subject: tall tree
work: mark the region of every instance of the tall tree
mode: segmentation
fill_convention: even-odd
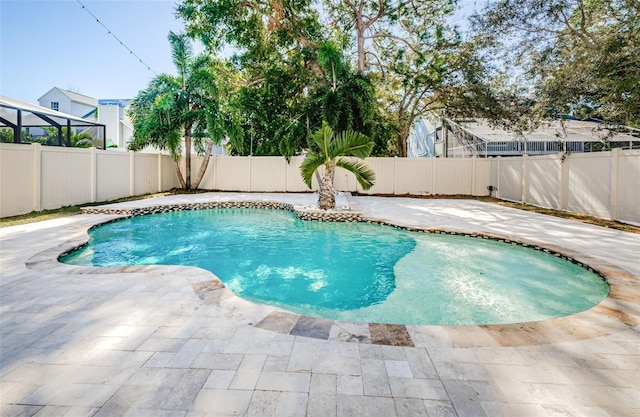
[[[190,190],[197,188],[207,168],[214,143],[220,143],[226,134],[234,134],[232,115],[226,110],[224,100],[233,81],[233,72],[226,64],[212,60],[207,54],[193,55],[191,41],[183,34],[177,34],[170,32],[168,37],[172,51],[172,59],[178,74],[174,76],[165,74],[158,75],[152,79],[146,89],[141,91],[132,102],[130,113],[134,126],[134,137],[127,147],[132,150],[139,150],[147,146],[152,146],[169,151],[176,163],[176,170],[182,188]],[[204,161],[194,181],[191,178],[191,161],[192,147],[199,154],[204,154]],[[183,150],[182,139],[184,139],[185,173],[181,171],[179,163]]]
[[[446,22],[455,9],[456,0],[434,0],[426,1],[404,0],[325,0],[333,27],[342,33],[346,43],[354,49],[359,70],[372,73],[378,86],[379,97],[387,116],[397,127],[397,153],[401,156],[406,156],[408,138],[411,127],[416,119],[445,105],[443,92],[454,70],[450,64],[459,38],[454,28]]]
[[[307,131],[306,109],[307,93],[310,87],[325,80],[325,75],[316,58],[316,49],[322,38],[318,17],[309,0],[286,1],[272,0],[184,0],[178,7],[178,12],[185,20],[188,34],[199,39],[212,51],[217,52],[225,49],[233,51],[232,62],[242,72],[243,85],[233,99],[235,107],[241,115],[244,135],[229,143],[232,154],[282,155],[289,157],[299,152],[306,143]]]
[[[310,130],[314,131],[321,128],[324,121],[335,131],[342,131],[353,130],[368,135],[372,133],[372,123],[376,110],[376,103],[375,90],[370,76],[360,71],[353,71],[343,56],[343,51],[331,42],[325,42],[318,47],[317,60],[326,78],[315,85],[311,90],[306,104],[308,117],[310,121]]]
[[[584,117],[596,117],[640,127],[640,30],[640,0],[614,0],[600,1],[578,0],[499,0],[473,18],[474,30],[494,42],[491,46],[502,45],[503,56],[493,56],[503,62],[514,62],[523,79],[535,94],[537,113],[546,116],[570,113]]]

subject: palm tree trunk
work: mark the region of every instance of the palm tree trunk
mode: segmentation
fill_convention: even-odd
[[[196,189],[199,187],[200,182],[201,182],[206,171],[209,163],[212,151],[213,145],[214,147],[213,141],[209,141],[204,157],[203,161],[196,176],[193,183],[193,188]]]
[[[187,190],[191,190],[191,149],[192,145],[191,130],[191,125],[185,127],[185,133],[184,131],[185,137],[185,183],[184,185]]]
[[[181,188],[186,188],[185,186],[185,182],[183,176],[183,175],[180,169],[179,160],[177,161],[175,161],[176,166],[176,170],[177,174],[180,184]]]
[[[327,168],[319,185],[319,190],[318,205],[321,209],[326,210],[330,210],[335,208],[335,188],[333,182],[333,169]]]

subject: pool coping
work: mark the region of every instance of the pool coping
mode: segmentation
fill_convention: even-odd
[[[196,297],[202,303],[213,307],[230,299],[236,299],[260,307],[261,320],[251,324],[258,328],[285,334],[328,340],[398,346],[434,346],[438,344],[437,335],[444,328],[456,347],[482,347],[539,345],[588,339],[617,333],[640,324],[640,280],[636,276],[600,259],[570,249],[497,234],[430,227],[415,227],[397,224],[385,219],[366,217],[358,210],[345,210],[324,212],[277,201],[253,200],[236,201],[214,201],[195,203],[161,204],[138,208],[92,207],[83,209],[84,214],[110,214],[118,217],[80,228],[81,236],[35,254],[25,262],[27,268],[37,270],[54,270],[75,274],[117,274],[126,273],[163,274],[169,271],[187,276]],[[337,321],[298,315],[274,307],[252,303],[233,295],[212,272],[196,267],[162,265],[142,266],[104,267],[75,266],[59,263],[59,258],[88,243],[88,230],[101,224],[129,217],[171,211],[207,209],[211,208],[256,208],[292,210],[300,219],[322,221],[357,221],[380,224],[411,231],[441,234],[461,235],[475,238],[496,240],[528,247],[562,257],[597,273],[609,284],[609,295],[597,305],[585,311],[567,316],[539,321],[509,324],[444,326],[436,325],[404,325]]]

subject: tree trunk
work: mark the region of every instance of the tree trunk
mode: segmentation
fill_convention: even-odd
[[[362,16],[358,16],[357,25],[357,48],[358,66],[358,70],[362,72],[365,71],[366,63],[364,39],[364,30],[362,27]]]
[[[182,173],[180,169],[179,160],[175,162],[177,175],[180,183],[181,188],[185,189],[185,182]]]
[[[185,188],[189,191],[191,188],[191,149],[192,145],[191,130],[191,126],[186,126],[184,134],[185,134]]]
[[[193,182],[193,188],[196,189],[199,187],[200,182],[201,182],[206,171],[211,157],[212,149],[214,145],[213,141],[209,141],[209,145],[207,147],[202,164],[200,167],[196,177]]]
[[[333,168],[327,168],[319,185],[319,189],[318,206],[323,210],[330,210],[335,208],[335,189],[332,178],[333,178]]]
[[[407,142],[409,134],[409,132],[401,129],[398,133],[398,156],[401,157],[407,157]]]

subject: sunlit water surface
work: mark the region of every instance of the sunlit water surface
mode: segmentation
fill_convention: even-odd
[[[563,316],[586,310],[602,301],[608,295],[608,286],[599,276],[570,262],[546,253],[519,246],[467,237],[413,232],[368,223],[327,223],[301,221],[288,211],[252,209],[216,209],[165,213],[130,218],[102,225],[90,230],[89,244],[61,259],[65,263],[98,266],[162,264],[196,266],[212,271],[234,294],[254,302],[272,305],[298,314],[342,320],[405,324],[426,324],[449,325],[515,323]]]

